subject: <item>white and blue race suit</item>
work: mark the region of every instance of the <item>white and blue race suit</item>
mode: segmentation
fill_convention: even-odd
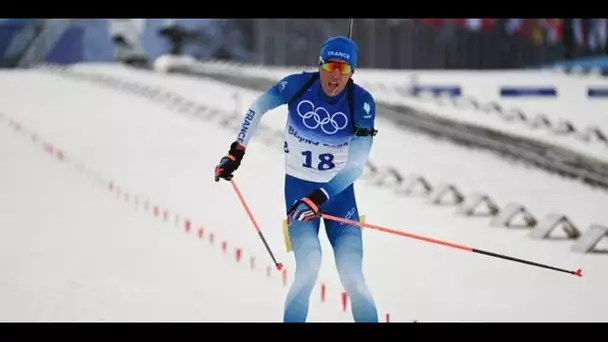
[[[284,149],[286,174],[284,190],[286,213],[295,202],[319,187],[328,198],[320,210],[328,214],[359,221],[359,215],[353,185],[363,171],[372,147],[373,136],[353,134],[357,131],[374,130],[375,114],[375,102],[371,94],[353,82],[351,91],[347,88],[335,97],[327,96],[321,88],[317,73],[304,72],[289,75],[272,86],[252,104],[237,135],[237,141],[246,147],[264,113],[287,103],[288,110],[285,131]],[[376,305],[366,283],[362,269],[362,258],[363,252],[361,227],[325,220],[326,233],[333,248],[338,273],[351,302],[353,317],[356,322],[378,322]],[[284,322],[303,322],[307,319],[310,294],[316,282],[321,265],[322,255],[318,234],[320,218],[309,221],[295,221],[288,227],[296,264],[295,277],[285,300]],[[313,76],[317,77],[313,83],[309,82]]]

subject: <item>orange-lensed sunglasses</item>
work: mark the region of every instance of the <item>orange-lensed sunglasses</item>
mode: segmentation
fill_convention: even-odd
[[[329,61],[322,63],[322,65],[323,69],[329,72],[332,72],[337,69],[342,74],[347,74],[351,73],[351,67],[349,64],[341,62]]]

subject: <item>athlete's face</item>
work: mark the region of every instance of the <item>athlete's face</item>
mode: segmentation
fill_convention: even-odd
[[[319,66],[321,84],[323,91],[330,96],[336,96],[345,88],[352,74],[352,70],[348,64],[342,61],[332,59]]]

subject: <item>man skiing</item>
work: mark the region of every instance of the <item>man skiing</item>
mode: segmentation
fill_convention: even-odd
[[[246,114],[236,139],[231,145],[228,154],[221,159],[215,170],[215,182],[221,179],[230,180],[242,161],[247,145],[264,113],[286,103],[288,107],[284,146],[286,173],[284,191],[288,228],[296,265],[295,277],[286,297],[283,322],[305,322],[308,314],[309,298],[318,276],[322,259],[322,254],[318,234],[321,212],[360,221],[354,190],[354,183],[362,173],[371,150],[373,137],[377,133],[374,128],[375,116],[375,102],[371,94],[352,81],[352,76],[357,65],[358,47],[351,39],[340,36],[328,39],[321,47],[318,72],[304,72],[287,76],[272,86],[254,102]],[[378,322],[376,305],[366,283],[362,269],[362,256],[363,252],[361,227],[324,219],[324,224],[329,241],[333,249],[336,266],[342,283],[350,299],[353,317],[356,322]]]

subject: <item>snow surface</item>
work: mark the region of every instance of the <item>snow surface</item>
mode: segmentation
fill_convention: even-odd
[[[13,70],[0,72],[0,115],[0,151],[3,162],[0,180],[2,208],[0,238],[1,264],[0,301],[0,318],[5,321],[112,320],[280,321],[285,289],[276,270],[267,278],[268,255],[228,183],[213,183],[212,170],[237,132],[165,108],[147,99],[96,84],[63,77],[38,70]],[[608,259],[602,254],[579,255],[568,250],[572,241],[534,240],[527,237],[528,231],[490,228],[488,219],[458,217],[452,207],[430,206],[418,197],[404,197],[361,180],[357,185],[358,201],[368,222],[573,270],[582,267],[582,278],[370,230],[365,231],[365,272],[382,316],[390,312],[391,321],[604,321],[608,319],[608,298],[604,295],[608,280]],[[514,199],[540,215],[550,211],[565,212],[585,231],[588,224],[608,222],[605,212],[606,194],[491,155],[393,129],[388,122],[378,120],[383,137],[375,145],[372,157],[376,162],[427,175],[432,182],[451,180],[467,193],[486,190],[502,205]],[[271,149],[254,138],[244,163],[235,178],[279,260],[285,264],[290,282],[293,266],[292,255],[285,253],[281,228],[283,172],[280,146]],[[242,114],[256,92],[183,76],[154,74],[122,67],[91,65],[79,69],[155,84],[217,108],[235,109],[234,94],[238,92]],[[107,183],[101,183],[54,157],[8,124],[6,117],[16,120],[29,132],[36,132],[103,179],[120,185],[122,191],[159,205],[172,216],[165,222],[108,190]],[[317,287],[311,299],[311,321],[351,321],[340,305],[341,286],[336,274],[329,245],[321,232],[324,257],[319,283],[327,285],[327,301],[320,301]],[[283,126],[282,108],[266,115],[263,122],[278,130]],[[204,240],[180,227],[186,216],[197,227],[206,227]],[[252,271],[246,261],[234,262],[234,251],[243,248],[245,260],[254,255],[259,265]],[[222,255],[220,243],[227,240],[229,251]],[[209,230],[216,235],[215,245],[208,241]]]

